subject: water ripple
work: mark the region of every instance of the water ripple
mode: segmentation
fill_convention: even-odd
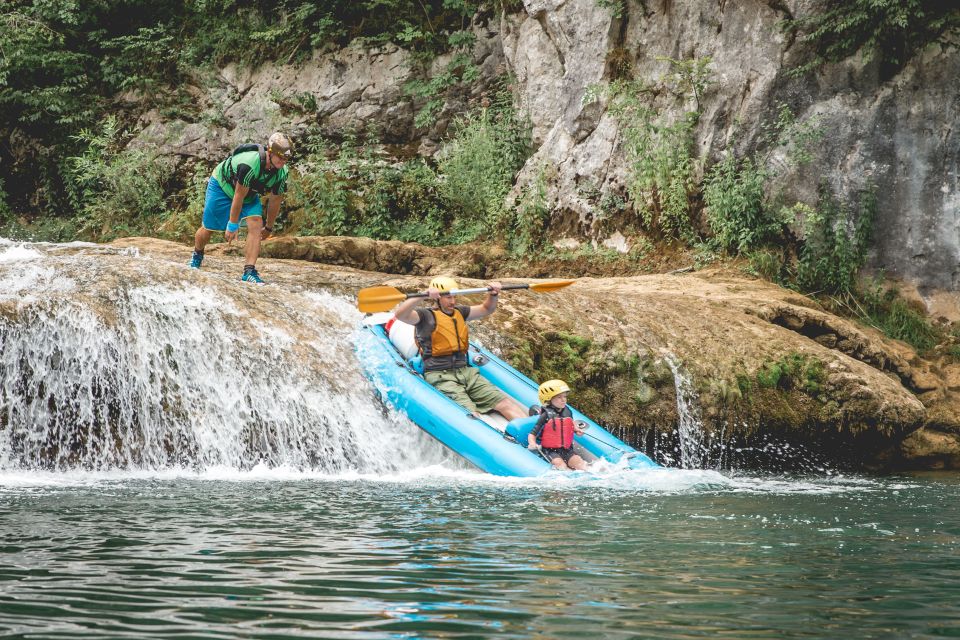
[[[658,477],[639,490],[626,491],[624,481],[499,481],[461,471],[444,478],[379,481],[328,479],[222,481],[195,477],[75,479],[6,485],[0,492],[0,633],[27,638],[378,638],[745,637],[928,637],[953,633],[960,621],[960,482],[947,478],[724,478],[724,486],[694,489],[703,479],[680,478],[672,490]]]

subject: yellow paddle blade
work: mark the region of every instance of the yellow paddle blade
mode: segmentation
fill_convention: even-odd
[[[361,312],[366,313],[372,313],[388,311],[392,309],[400,302],[406,299],[407,295],[393,287],[385,286],[377,286],[361,289],[358,293],[358,307]]]
[[[568,286],[572,284],[577,280],[563,280],[539,283],[533,283],[529,284],[529,289],[540,292],[548,292],[560,289]]]

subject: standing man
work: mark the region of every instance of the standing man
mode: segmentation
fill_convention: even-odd
[[[272,133],[265,148],[259,145],[243,145],[233,154],[217,165],[207,185],[202,222],[195,235],[195,247],[190,266],[199,269],[203,260],[205,247],[214,231],[224,231],[224,238],[229,245],[237,237],[240,224],[246,222],[248,231],[245,249],[245,266],[241,279],[246,282],[263,283],[255,267],[262,240],[270,236],[286,189],[289,170],[285,165],[293,148],[289,138],[281,133]],[[265,226],[260,195],[265,195],[268,200]]]
[[[471,306],[456,304],[455,296],[451,292],[459,288],[454,278],[440,276],[433,279],[427,292],[430,298],[438,302],[434,309],[416,308],[419,298],[407,299],[396,308],[395,315],[398,320],[415,326],[415,336],[423,358],[424,379],[430,384],[475,415],[493,410],[497,411],[509,420],[528,416],[526,409],[481,376],[478,369],[468,365],[469,334],[466,322],[479,319],[494,313],[501,288],[500,282],[488,283],[490,291],[482,304]]]

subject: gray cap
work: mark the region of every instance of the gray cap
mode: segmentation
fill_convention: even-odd
[[[285,134],[278,132],[274,132],[270,137],[268,141],[268,150],[273,153],[285,159],[289,158],[292,152],[292,144],[289,138]]]

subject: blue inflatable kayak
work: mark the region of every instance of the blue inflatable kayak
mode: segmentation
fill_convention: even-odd
[[[536,416],[508,422],[496,412],[487,413],[479,419],[426,382],[418,371],[419,356],[408,361],[391,342],[383,324],[365,324],[358,339],[357,351],[361,366],[382,400],[405,414],[416,424],[447,447],[487,473],[502,476],[531,477],[551,471],[552,467],[539,453],[527,449],[527,436],[537,421]],[[635,469],[658,467],[650,458],[620,440],[571,406],[574,418],[588,425],[585,434],[575,437],[574,448],[589,464],[599,460]],[[469,360],[486,379],[525,406],[537,404],[538,385],[487,350],[471,342]]]

